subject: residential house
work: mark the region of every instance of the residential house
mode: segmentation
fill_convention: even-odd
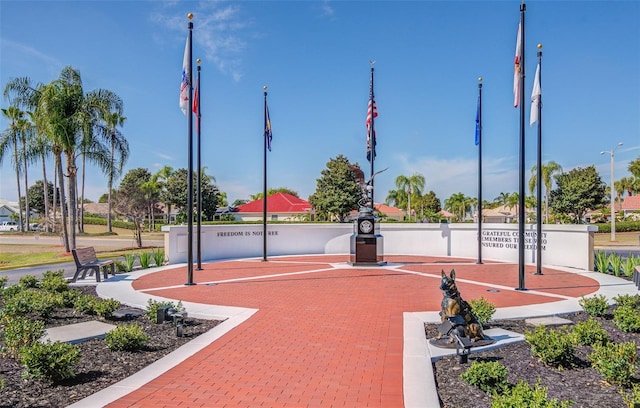
[[[632,196],[627,196],[622,203],[621,208],[624,218],[631,217],[629,219],[640,220],[640,195],[634,195]]]
[[[12,214],[18,215],[19,210],[18,203],[9,201],[8,200],[0,199],[0,221],[6,221],[11,219]]]
[[[289,194],[283,193],[276,193],[267,197],[267,219],[273,221],[302,221],[308,218],[311,213],[312,206],[309,202]],[[239,205],[233,213],[236,220],[249,221],[258,221],[263,220],[264,206],[264,199],[259,199],[242,205]]]

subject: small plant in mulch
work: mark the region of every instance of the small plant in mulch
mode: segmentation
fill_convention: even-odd
[[[579,300],[579,304],[583,309],[587,313],[592,316],[605,316],[608,310],[608,303],[606,297],[603,295],[595,295],[591,297],[583,297]]]
[[[507,380],[508,372],[507,368],[501,363],[494,361],[484,362],[474,361],[470,367],[463,373],[459,376],[462,380],[471,385],[479,388],[488,394],[499,393],[506,389],[509,385]]]
[[[528,383],[520,380],[516,386],[507,390],[502,394],[497,394],[493,396],[491,403],[491,408],[537,407],[535,408],[568,408],[572,401],[560,401],[556,398],[552,399],[548,399],[546,387],[541,386],[539,382],[533,387]]]
[[[637,361],[636,344],[632,341],[618,344],[594,345],[594,352],[588,356],[593,368],[609,382],[614,384],[623,385],[631,384],[631,380],[637,366]]]
[[[77,364],[80,358],[80,352],[76,346],[67,343],[57,342],[52,342],[42,343],[35,341],[31,345],[21,348],[19,354],[19,360],[25,369],[23,376],[27,378],[32,378],[45,380],[55,382],[75,377],[74,365]]]
[[[481,297],[477,299],[471,299],[469,302],[473,313],[477,318],[479,323],[484,326],[488,323],[494,314],[496,310],[495,305],[485,298]]]
[[[113,351],[138,351],[151,339],[138,324],[131,324],[129,325],[119,325],[113,330],[107,333],[105,339],[109,349]]]
[[[573,339],[571,335],[565,331],[552,329],[548,329],[544,326],[538,326],[532,331],[528,330],[524,332],[525,339],[531,347],[532,355],[538,358],[543,363],[554,367],[563,368],[569,367],[573,364],[574,356]]]
[[[590,316],[588,320],[576,323],[571,332],[575,344],[591,346],[597,344],[607,344],[610,340],[607,331],[603,328],[602,323]]]
[[[613,323],[621,330],[625,332],[640,332],[640,311],[632,306],[625,305],[618,307],[614,310]]]

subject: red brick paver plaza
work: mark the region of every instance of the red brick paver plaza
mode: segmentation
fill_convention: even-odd
[[[135,290],[182,301],[259,309],[252,317],[202,350],[151,382],[112,403],[111,407],[403,407],[403,312],[438,311],[442,296],[438,288],[441,270],[456,269],[459,290],[467,300],[483,296],[499,307],[562,301],[557,295],[577,297],[595,292],[599,287],[597,282],[584,276],[545,268],[542,276],[534,275],[535,267],[526,267],[526,291],[513,291],[518,284],[518,265],[497,263],[475,264],[475,260],[410,256],[384,256],[390,267],[354,268],[347,265],[348,256],[275,257],[266,262],[258,260],[228,261],[203,265],[204,271],[194,271],[195,286],[186,286],[186,266],[141,276],[133,284]]]

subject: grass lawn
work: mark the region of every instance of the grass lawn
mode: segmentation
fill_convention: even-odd
[[[73,262],[73,257],[70,253],[66,253],[64,248],[61,244],[53,245],[31,244],[0,244],[0,270],[4,270],[29,266],[52,264],[66,262]],[[85,233],[77,236],[96,236],[102,239],[129,238],[133,238],[133,231],[125,229],[113,228],[114,235],[101,235],[107,232],[107,227],[99,225],[85,225]],[[120,257],[127,253],[133,253],[138,254],[142,252],[151,252],[153,248],[136,249],[138,248],[124,248],[116,250],[106,251],[101,251],[97,248],[97,252],[98,258],[111,258]],[[143,244],[146,239],[162,239],[163,233],[143,233]]]

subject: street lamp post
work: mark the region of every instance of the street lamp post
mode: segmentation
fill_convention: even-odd
[[[615,241],[615,196],[614,173],[614,153],[617,148],[624,144],[620,141],[614,148],[608,151],[601,151],[600,154],[603,155],[606,153],[610,154],[610,190],[611,212],[611,242]]]

